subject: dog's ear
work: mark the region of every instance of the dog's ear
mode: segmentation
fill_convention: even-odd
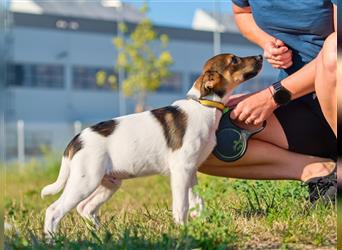
[[[209,95],[214,93],[221,97],[223,97],[225,93],[225,86],[223,76],[221,75],[216,71],[207,71],[205,72],[199,76],[195,83],[195,88],[197,88],[200,92],[200,96],[201,98]]]
[[[219,86],[222,79],[221,79],[222,77],[218,72],[214,71],[207,71],[203,74],[202,79],[202,86],[207,90],[213,90]]]

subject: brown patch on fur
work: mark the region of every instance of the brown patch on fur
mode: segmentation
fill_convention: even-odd
[[[159,122],[163,128],[164,136],[166,140],[167,144],[173,151],[179,149],[183,144],[183,139],[186,131],[187,123],[187,117],[185,113],[179,108],[175,106],[169,106],[163,108],[152,110],[151,112],[154,116]]]
[[[226,91],[225,89],[226,85],[225,83],[226,83],[222,76],[218,72],[214,71],[208,71],[203,74],[200,77],[196,82],[196,84],[200,92],[201,97],[203,97],[211,94],[214,93],[220,97],[223,97]]]
[[[107,137],[112,134],[117,124],[118,123],[114,120],[107,120],[109,121],[104,121],[94,125],[90,127],[93,131],[98,133],[105,137]]]
[[[71,160],[76,153],[80,150],[82,149],[83,145],[81,140],[80,139],[80,134],[77,134],[70,142],[67,146],[65,150],[63,156]]]

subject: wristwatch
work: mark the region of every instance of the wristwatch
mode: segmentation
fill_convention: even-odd
[[[292,94],[291,96],[291,92],[282,85],[280,81],[273,83],[272,86],[274,90],[273,95],[273,97],[276,103],[281,106],[288,104],[291,100]]]

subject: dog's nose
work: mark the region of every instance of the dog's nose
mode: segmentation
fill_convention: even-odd
[[[263,58],[263,56],[261,55],[259,55],[257,56],[256,57],[257,60],[262,60]]]

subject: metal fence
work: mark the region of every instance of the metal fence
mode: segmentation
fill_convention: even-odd
[[[44,152],[51,151],[62,152],[68,142],[72,137],[74,135],[80,132],[86,125],[78,121],[70,124],[66,123],[60,123],[26,122],[22,120],[11,123],[5,123],[5,157],[6,161],[12,161],[16,160],[21,163],[23,163],[32,158],[39,158],[44,156]]]

